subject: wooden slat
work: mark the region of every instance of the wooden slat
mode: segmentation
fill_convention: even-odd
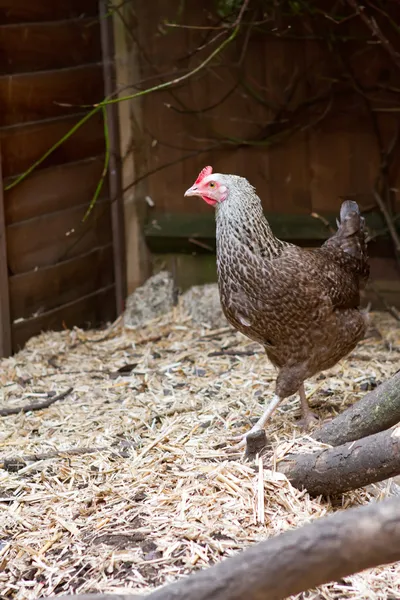
[[[379,171],[379,150],[368,118],[361,113],[356,120],[353,115],[336,115],[320,125],[309,133],[309,158],[312,169],[312,175],[310,188],[312,197],[312,207],[316,212],[332,210],[333,205],[337,198],[342,196],[349,197],[354,194],[370,194],[374,187],[376,178]]]
[[[80,67],[42,72],[0,76],[0,105],[2,109],[0,113],[0,127],[25,123],[58,117],[62,117],[82,111],[82,105],[93,105],[104,98],[102,64],[93,64]]]
[[[11,338],[10,315],[9,290],[7,258],[6,233],[3,190],[2,167],[2,158],[0,153],[0,357],[8,356],[11,352]]]
[[[178,214],[156,212],[152,213],[145,230],[146,241],[151,251],[158,253],[164,253],[186,251],[201,253],[215,251],[215,217],[212,210],[207,214]],[[328,237],[327,228],[319,220],[307,215],[295,215],[275,213],[267,213],[266,216],[275,235],[283,240],[301,243],[310,242],[321,242]],[[374,231],[380,231],[385,228],[382,216],[378,213],[367,213],[366,218],[367,225]],[[323,213],[333,227],[339,211],[339,204],[337,213]],[[206,244],[210,249],[202,247],[201,244]],[[200,245],[196,244],[196,240],[200,242]],[[400,220],[398,226],[400,232]]]
[[[0,130],[0,140],[3,151],[3,173],[4,177],[15,175],[23,172],[27,169],[66,134],[80,119],[80,115],[26,125],[4,128]],[[83,125],[67,140],[48,157],[45,162],[40,165],[41,169],[47,166],[57,165],[99,155],[104,151],[104,133],[101,113],[96,113],[90,120]]]
[[[35,171],[24,180],[4,193],[5,214],[7,225],[36,217],[49,213],[85,204],[89,205],[104,167],[104,157],[100,156],[81,161]],[[106,178],[103,185],[102,197],[108,197],[108,182]],[[4,182],[6,186],[14,180],[10,178]]]
[[[67,21],[4,26],[0,26],[0,74],[12,74],[70,67],[101,61],[101,49],[99,25],[97,19],[90,18]]]
[[[153,254],[153,265],[156,272],[162,269],[173,270],[176,283],[182,292],[195,285],[201,285],[217,281],[216,261],[214,255],[170,254]],[[369,288],[362,293],[362,303],[365,307],[371,300],[373,309],[380,310],[385,308],[382,303],[382,298],[390,304],[400,308],[400,283],[395,259],[386,257],[386,258],[372,256],[370,260],[371,270],[371,279],[374,283],[374,287],[382,294],[381,299]]]
[[[87,327],[94,327],[105,323],[115,318],[115,298],[114,285],[104,288],[68,304],[47,312],[37,317],[20,321],[12,325],[12,347],[14,352],[20,350],[31,337],[47,330],[60,330],[65,327],[70,328],[74,326]]]
[[[105,245],[111,242],[110,212],[110,205],[109,201],[97,202],[86,222],[81,222],[87,209],[87,205],[72,208],[18,223],[7,227],[7,239],[8,265],[12,275],[23,273],[40,267],[49,266],[70,258],[78,256],[96,247]]]
[[[98,8],[97,0],[57,0],[53,1],[45,0],[1,0],[0,7],[0,23],[4,24],[48,21],[97,16]]]
[[[9,281],[10,291],[11,319],[14,323],[15,319],[29,318],[85,296],[113,283],[114,279],[113,272],[113,258],[112,245],[110,244],[78,257],[53,265],[18,275],[11,276]]]
[[[169,108],[170,104],[182,108],[180,101],[181,93],[186,106],[189,94],[192,108],[199,108],[214,102],[214,97],[208,98],[212,90],[204,89],[198,97],[185,86],[172,90],[167,90],[146,96],[143,102],[143,138],[146,154],[142,153],[146,161],[144,165],[142,157],[135,158],[135,162],[142,163],[143,172],[155,169],[166,163],[175,162],[171,166],[149,178],[146,182],[148,194],[161,210],[173,206],[175,210],[184,210],[186,199],[177,191],[183,187],[185,166],[181,159],[183,154],[182,148],[200,148],[199,143],[193,141],[197,134],[202,137],[208,137],[207,119],[194,119]],[[143,2],[140,6],[140,26],[136,27],[135,34],[139,39],[141,45],[145,44],[148,61],[140,60],[143,77],[152,77],[155,72],[173,72],[174,69],[183,70],[189,67],[189,61],[181,58],[188,55],[187,30],[173,27],[168,35],[160,35],[158,28],[157,19],[152,18],[152,14],[162,15],[168,21],[176,18],[178,3],[161,0],[152,0],[152,2]],[[204,3],[190,2],[181,4],[183,22],[187,24],[190,13]],[[214,89],[221,85],[219,77]],[[200,120],[202,127],[198,133]],[[194,171],[193,182],[197,175]],[[193,183],[189,182],[185,189]],[[214,164],[207,162],[203,164]]]

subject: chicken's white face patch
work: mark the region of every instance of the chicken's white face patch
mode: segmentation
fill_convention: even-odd
[[[212,206],[224,201],[228,195],[228,189],[221,179],[223,176],[219,174],[212,174],[212,167],[205,167],[200,173],[193,186],[186,191],[185,196],[192,196],[196,195],[201,197],[204,201]]]
[[[213,206],[225,200],[226,199],[228,190],[227,187],[218,180],[218,174],[213,174],[204,178],[198,186],[201,197],[209,204]]]

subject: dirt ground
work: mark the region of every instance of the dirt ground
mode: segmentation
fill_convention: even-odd
[[[302,434],[297,423],[300,414],[298,397],[289,398],[279,409],[266,430],[274,452],[270,467],[259,468],[228,447],[230,438],[246,431],[261,413],[274,388],[275,372],[259,347],[228,327],[212,330],[194,324],[179,308],[135,331],[116,324],[107,331],[68,331],[44,334],[31,340],[22,352],[1,362],[1,407],[15,407],[49,400],[73,388],[65,397],[40,410],[0,417],[0,594],[3,599],[30,600],[53,594],[130,591],[144,592],[211,565],[249,545],[321,517],[333,511],[379,499],[399,491],[393,480],[332,499],[314,498],[293,488],[282,474],[276,471],[276,465],[291,449],[316,445],[311,438]],[[400,362],[400,327],[388,314],[374,314],[368,336],[344,362],[306,383],[306,391],[321,422],[342,410],[396,371]],[[358,598],[378,599],[400,598],[400,563],[375,569],[303,594],[301,598],[317,599]]]

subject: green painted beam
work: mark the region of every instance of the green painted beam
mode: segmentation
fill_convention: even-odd
[[[145,237],[150,250],[155,253],[178,252],[189,252],[206,253],[215,252],[215,216],[213,212],[205,214],[177,214],[152,211],[145,227]],[[311,245],[321,242],[329,237],[329,232],[325,226],[320,220],[309,215],[276,214],[265,214],[274,233],[279,239]],[[381,214],[377,212],[370,212],[366,216],[367,225],[371,231],[381,232],[385,230],[385,225]],[[336,219],[339,214],[323,214],[332,226],[336,228]],[[396,218],[397,227],[400,232],[400,219]]]

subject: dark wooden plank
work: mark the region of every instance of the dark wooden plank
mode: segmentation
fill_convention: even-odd
[[[0,74],[11,74],[71,67],[101,61],[101,45],[99,24],[97,19],[90,18],[64,21],[18,25],[0,26]]]
[[[4,192],[4,197],[6,224],[10,225],[14,223],[72,207],[90,203],[104,167],[104,157],[100,156],[81,161],[35,171],[14,187]],[[108,182],[106,178],[102,191],[102,197],[108,198]],[[9,178],[4,183],[6,187],[14,179]]]
[[[6,232],[3,190],[2,167],[2,158],[0,153],[0,357],[9,356],[11,352],[11,332],[10,313],[9,290],[7,259]]]
[[[8,265],[10,272],[14,275],[42,267],[52,265],[87,252],[96,247],[105,245],[111,242],[110,212],[110,201],[98,201],[86,221],[81,222],[87,209],[87,205],[72,208],[18,223],[7,227],[7,239]]]
[[[108,174],[110,191],[113,202],[111,208],[111,222],[113,239],[116,304],[118,315],[124,311],[127,292],[127,269],[125,238],[124,209],[124,201],[122,187],[122,172],[121,143],[119,131],[118,109],[116,104],[107,106],[106,113],[109,135],[110,157]],[[106,17],[109,10],[108,1],[100,0],[101,33],[103,56],[104,80],[104,89],[106,98],[114,95],[117,89],[114,58],[115,52],[113,29],[113,20]]]
[[[54,1],[44,0],[1,0],[0,5],[0,23],[5,24],[50,21],[65,19],[80,18],[97,16],[98,12],[98,5],[97,0],[58,0]]]
[[[47,330],[61,330],[65,328],[72,328],[73,326],[86,327],[96,327],[114,319],[116,315],[115,310],[115,297],[114,284],[104,288],[68,304],[47,312],[37,317],[20,321],[12,325],[12,347],[14,352],[20,350],[31,337]]]
[[[32,124],[4,128],[0,130],[0,141],[3,153],[3,173],[4,177],[20,174],[29,168],[35,161],[39,159],[77,123],[83,115],[68,117],[45,121]],[[96,156],[104,152],[104,132],[102,116],[100,112],[94,115],[60,146],[41,164],[40,168],[76,161],[92,156]]]
[[[103,75],[101,63],[60,70],[12,75],[5,75],[0,78],[0,105],[3,109],[0,113],[0,127],[20,124],[74,114],[83,110],[81,105],[92,105],[104,99]]]
[[[9,281],[10,291],[11,319],[14,323],[19,318],[31,318],[80,298],[97,290],[112,284],[114,280],[113,269],[113,256],[112,245],[109,244],[78,257],[53,265],[18,275],[11,276]]]
[[[178,214],[156,212],[152,212],[145,230],[146,237],[198,237],[215,238],[215,216],[213,210],[206,214]],[[327,229],[320,220],[308,215],[295,215],[276,213],[265,213],[275,235],[284,239],[318,239],[323,240],[328,237]],[[384,224],[382,216],[376,212],[366,214],[367,225],[373,229],[384,229]],[[340,203],[338,203],[338,213],[321,213],[334,227],[338,215]]]
[[[184,251],[202,253],[215,251],[215,217],[212,210],[207,214],[178,214],[153,212],[145,228],[146,241],[151,251],[157,253],[164,253]],[[288,241],[297,242],[303,245],[307,242],[316,242],[320,243],[328,237],[327,229],[319,220],[307,215],[268,213],[266,215],[274,233],[278,238]],[[380,231],[385,229],[382,217],[379,213],[373,212],[366,215],[366,223],[373,231]],[[333,227],[335,225],[338,213],[323,213]],[[209,249],[205,248],[201,244],[209,245]],[[397,226],[400,232],[400,220]]]

